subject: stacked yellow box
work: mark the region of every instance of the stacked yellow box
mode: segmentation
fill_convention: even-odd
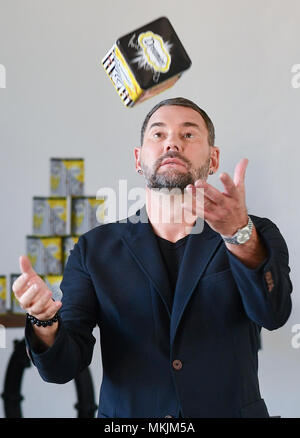
[[[60,286],[63,276],[64,269],[71,251],[81,235],[103,222],[104,216],[104,199],[96,199],[96,196],[84,196],[84,158],[50,158],[50,196],[33,196],[33,203],[32,226],[33,234],[26,236],[26,252],[36,273],[43,279],[53,294],[54,300],[60,300],[62,296]],[[10,298],[10,311],[15,314],[21,314],[25,313],[14,296],[12,286],[15,280],[19,277],[20,273],[10,274],[9,294],[7,294],[8,289],[6,276],[0,276],[0,314],[7,313],[8,297]]]

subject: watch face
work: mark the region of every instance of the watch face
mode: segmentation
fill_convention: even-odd
[[[241,230],[238,235],[237,238],[238,243],[242,244],[246,242],[250,237],[250,233],[248,229],[244,230]]]

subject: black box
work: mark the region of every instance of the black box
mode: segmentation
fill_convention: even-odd
[[[166,17],[162,17],[137,29],[118,39],[112,48],[102,60],[102,64],[107,73],[119,94],[125,106],[131,107],[171,87],[180,77],[183,71],[187,70],[191,65],[191,61],[171,24]]]

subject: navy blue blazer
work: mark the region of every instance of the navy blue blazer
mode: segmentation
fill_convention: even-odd
[[[256,269],[249,269],[228,251],[221,237],[205,223],[203,232],[188,237],[175,291],[171,290],[158,245],[150,222],[143,223],[139,218],[147,216],[145,206],[125,222],[120,221],[99,226],[81,236],[70,255],[61,285],[63,293],[60,325],[54,345],[41,353],[34,349],[32,329],[28,323],[25,330],[27,348],[43,380],[56,383],[67,383],[91,363],[95,341],[92,332],[96,325],[100,326],[103,373],[98,412],[98,417],[123,418],[161,418],[168,416],[178,417],[179,411],[184,418],[213,417],[268,417],[268,411],[259,391],[257,354],[261,327],[272,331],[284,325],[290,314],[292,285],[289,277],[288,252],[286,244],[276,225],[267,218],[251,217],[268,250],[268,258]]]

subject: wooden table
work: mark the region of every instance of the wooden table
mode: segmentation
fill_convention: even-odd
[[[27,314],[16,314],[9,312],[5,313],[7,314],[1,315],[0,316],[0,324],[7,328],[10,328],[25,327],[26,315]]]

